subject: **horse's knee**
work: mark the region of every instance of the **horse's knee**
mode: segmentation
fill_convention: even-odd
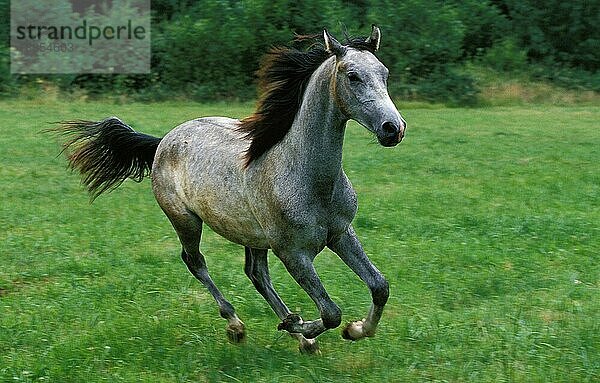
[[[378,306],[384,306],[389,298],[389,284],[386,279],[382,275],[381,279],[376,280],[371,289],[373,301],[374,304]]]
[[[341,324],[342,314],[341,310],[336,304],[332,304],[331,306],[321,312],[321,317],[323,324],[327,329],[336,328]]]

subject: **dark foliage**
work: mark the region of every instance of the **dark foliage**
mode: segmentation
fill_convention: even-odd
[[[332,1],[328,0],[260,0],[249,2],[222,0],[152,0],[152,73],[147,75],[36,75],[22,76],[10,75],[9,32],[10,21],[9,0],[0,0],[0,96],[16,94],[21,86],[35,86],[41,81],[54,84],[64,91],[82,89],[91,97],[112,94],[132,96],[145,100],[157,100],[180,96],[196,100],[251,99],[255,97],[256,72],[262,55],[272,47],[287,44],[293,34],[316,34],[326,27],[336,35],[367,33],[370,23],[376,23],[382,30],[381,60],[391,69],[390,90],[393,97],[419,99],[466,104],[476,101],[477,87],[473,78],[460,69],[469,60],[486,59],[478,61],[499,71],[519,71],[531,74],[534,78],[554,82],[564,86],[600,91],[598,81],[600,66],[600,3],[587,0],[562,1],[496,0],[485,2],[478,0],[405,0],[401,2],[389,0]],[[88,0],[76,2],[78,7],[84,7]]]

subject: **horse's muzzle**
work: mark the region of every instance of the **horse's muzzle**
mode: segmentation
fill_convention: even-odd
[[[391,147],[395,146],[403,140],[405,131],[406,125],[404,121],[394,122],[387,121],[382,124],[381,129],[377,137],[380,144],[385,147]]]

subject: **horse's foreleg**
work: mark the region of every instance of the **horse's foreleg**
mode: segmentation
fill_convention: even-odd
[[[351,269],[364,281],[371,291],[372,297],[372,304],[367,317],[361,320],[349,323],[344,329],[342,335],[345,339],[356,340],[374,335],[385,305],[389,296],[389,286],[383,275],[370,261],[364,251],[352,227],[337,240],[327,246],[338,255],[347,266]]]
[[[279,330],[285,330],[291,333],[297,333],[309,339],[315,338],[326,330],[339,326],[341,319],[341,310],[329,297],[316,272],[312,263],[313,257],[301,252],[286,252],[282,253],[276,253],[283,263],[290,274],[316,304],[320,312],[321,319],[310,321],[303,321],[299,315],[295,314],[289,314],[278,327]]]
[[[245,249],[245,272],[257,290],[265,299],[277,315],[282,321],[289,316],[291,312],[274,289],[272,285],[268,266],[267,249],[254,249],[247,247]],[[299,348],[301,352],[313,354],[319,352],[318,344],[315,339],[306,339],[302,334],[290,334],[299,341]]]
[[[245,272],[257,290],[265,299],[280,319],[285,319],[291,312],[274,289],[272,285],[269,273],[266,249],[254,249],[247,247],[245,249]]]

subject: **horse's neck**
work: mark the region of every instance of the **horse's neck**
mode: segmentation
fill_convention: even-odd
[[[341,169],[343,140],[346,121],[330,93],[331,78],[335,62],[332,57],[319,67],[311,78],[305,92],[302,105],[299,110],[292,126],[282,143],[279,161],[282,166],[295,167],[302,176],[304,185],[308,186],[313,185],[322,188],[332,188],[334,182],[338,179]]]

